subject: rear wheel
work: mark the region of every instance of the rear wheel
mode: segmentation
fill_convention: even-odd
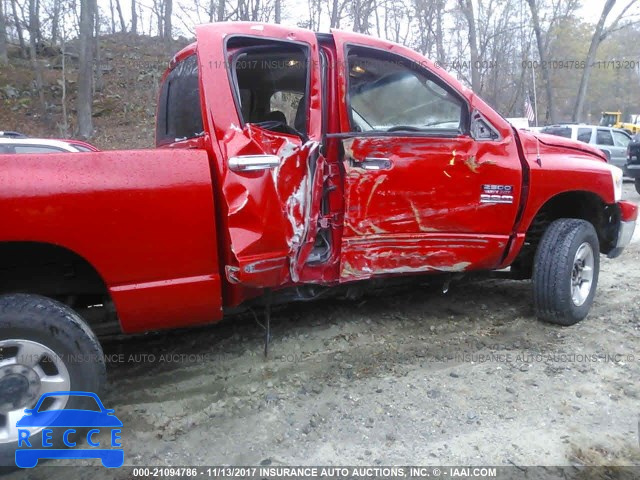
[[[102,350],[95,336],[79,315],[65,305],[51,299],[35,295],[15,294],[0,297],[0,467],[14,466],[18,435],[16,423],[24,414],[24,408],[33,408],[42,394],[55,391],[88,391],[98,393],[105,380],[105,366]],[[60,396],[46,399],[38,411],[83,408],[85,398]],[[40,442],[40,431],[45,427],[35,427],[31,429],[30,442]]]
[[[596,231],[591,223],[577,219],[560,219],[551,223],[542,237],[535,256],[533,275],[533,283],[534,303],[536,314],[541,320],[561,325],[572,325],[585,318],[591,307],[596,290],[599,271],[599,243]]]

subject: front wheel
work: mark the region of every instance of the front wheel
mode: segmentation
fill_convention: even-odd
[[[24,414],[24,409],[33,408],[43,393],[58,391],[86,391],[98,393],[104,381],[106,373],[102,350],[94,334],[78,314],[65,305],[51,299],[36,295],[14,294],[0,297],[0,472],[3,467],[15,466],[15,454],[18,438],[16,423]],[[45,400],[39,410],[80,409],[85,406],[85,397],[54,396]],[[43,426],[29,427],[31,443],[39,441]]]
[[[564,326],[573,325],[586,317],[593,303],[599,274],[599,242],[597,234],[592,224],[586,221],[577,219],[558,219],[551,223],[542,237],[534,259],[533,282],[534,305],[536,314],[541,320]]]

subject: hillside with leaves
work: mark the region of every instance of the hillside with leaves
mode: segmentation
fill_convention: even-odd
[[[189,43],[186,39],[175,40],[169,45],[152,37],[125,33],[100,36],[100,59],[93,70],[96,80],[92,106],[95,134],[91,142],[103,149],[146,148],[153,147],[155,112],[160,79],[167,66],[172,54]],[[35,83],[31,62],[20,57],[16,48],[9,51],[9,65],[0,67],[0,130],[14,130],[33,136],[72,138],[76,131],[76,121],[75,109],[77,90],[78,65],[77,44],[71,43],[65,46],[64,65],[60,49],[49,48],[40,52],[39,59],[43,74],[44,107],[40,102]]]

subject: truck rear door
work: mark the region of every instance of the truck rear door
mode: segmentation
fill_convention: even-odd
[[[223,253],[227,281],[251,287],[273,287],[296,281],[313,247],[317,230],[324,162],[319,147],[321,139],[321,112],[320,63],[318,43],[313,32],[280,26],[235,22],[226,26],[221,24],[200,26],[197,30],[197,44],[202,82],[205,130],[212,133],[211,147],[216,154],[215,172],[222,201],[219,221],[228,246]]]

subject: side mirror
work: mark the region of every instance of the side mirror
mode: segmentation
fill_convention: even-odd
[[[472,138],[478,141],[487,141],[498,140],[500,136],[496,129],[489,123],[481,113],[476,110],[472,113],[471,118],[470,134]]]

